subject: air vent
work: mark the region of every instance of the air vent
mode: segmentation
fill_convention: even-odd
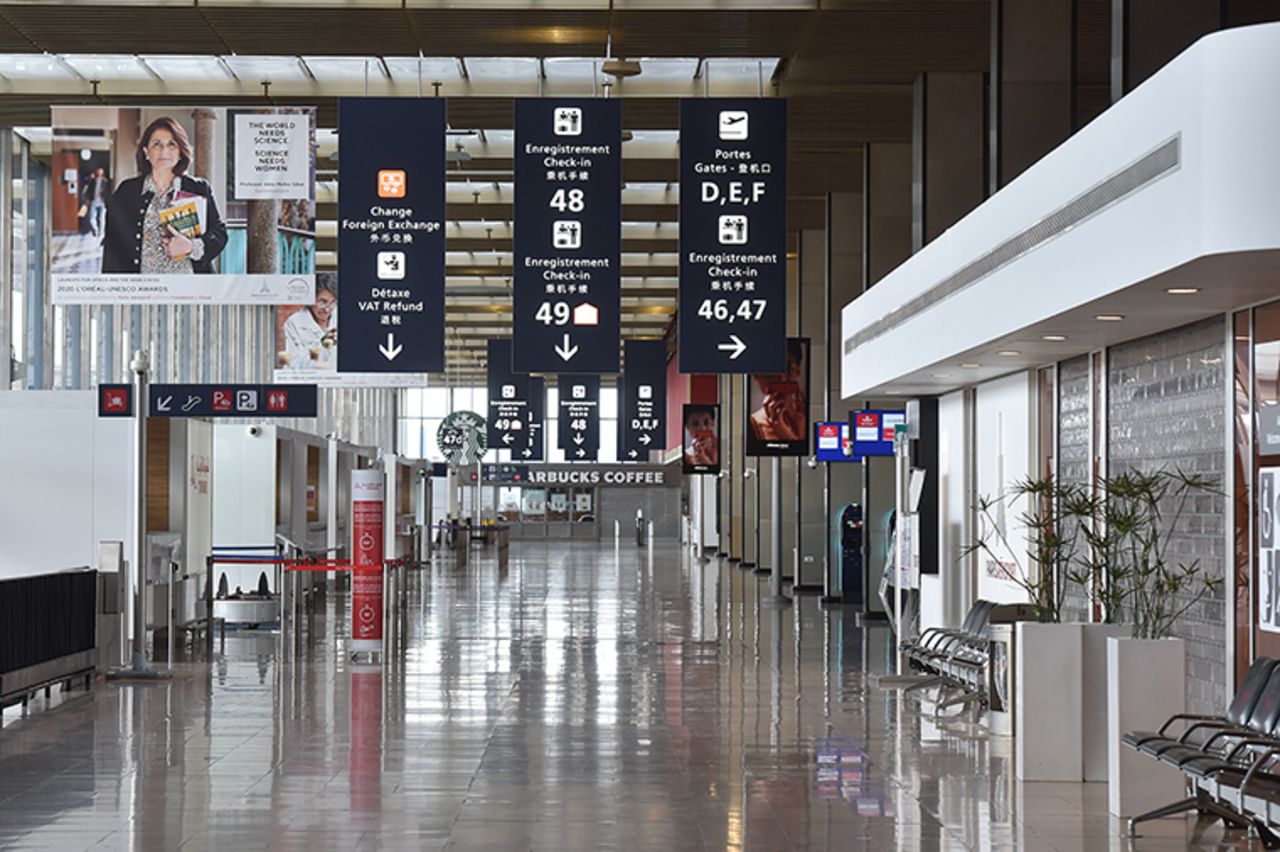
[[[1170,139],[1122,170],[1098,183],[1027,229],[1017,234],[918,296],[846,339],[844,349],[846,354],[888,332],[1048,242],[1066,231],[1177,169],[1180,162],[1180,134]]]

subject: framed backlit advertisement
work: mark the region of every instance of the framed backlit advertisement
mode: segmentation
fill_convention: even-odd
[[[685,403],[682,410],[682,469],[685,474],[718,474],[720,470],[719,439],[719,404],[689,404]]]
[[[753,374],[748,379],[746,446],[746,456],[804,456],[809,454],[809,338],[788,338],[786,344],[786,371],[780,374]]]

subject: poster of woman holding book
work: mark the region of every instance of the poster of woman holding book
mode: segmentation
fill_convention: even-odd
[[[102,273],[184,274],[213,272],[213,262],[227,244],[227,233],[209,182],[186,173],[192,162],[192,147],[186,131],[177,120],[166,116],[153,120],[142,133],[136,155],[137,175],[121,182],[108,203],[101,269]]]

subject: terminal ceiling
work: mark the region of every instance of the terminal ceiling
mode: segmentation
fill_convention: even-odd
[[[600,67],[611,20],[607,0],[507,0],[364,2],[354,5],[190,0],[108,4],[84,1],[0,4],[0,125],[47,129],[51,104],[313,104],[318,107],[322,157],[317,225],[320,268],[332,267],[336,241],[337,97],[362,94],[433,95],[449,97],[448,252],[447,344],[450,374],[480,378],[486,338],[510,333],[512,97],[606,94]],[[640,60],[644,72],[606,90],[624,99],[624,127],[632,137],[624,146],[623,336],[661,336],[668,331],[676,306],[678,102],[682,96],[776,94],[790,99],[788,230],[823,228],[826,193],[861,190],[864,147],[870,143],[911,141],[913,82],[924,71],[986,72],[991,40],[990,0],[618,0],[612,18],[613,56]],[[1079,0],[1077,16],[1077,91],[1084,111],[1105,106],[1110,2]],[[39,151],[42,134],[30,131]]]

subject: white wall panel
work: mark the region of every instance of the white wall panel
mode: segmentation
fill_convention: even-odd
[[[998,498],[1016,483],[1027,479],[1033,472],[1034,428],[1034,375],[1024,372],[981,384],[976,389],[976,490],[979,498]],[[1025,500],[1004,501],[993,508],[994,526],[1001,529],[1010,546],[1007,550],[1002,547],[992,523],[979,518],[980,535],[992,543],[998,559],[984,553],[977,555],[979,597],[998,602],[1025,602],[1029,597],[1020,586],[1005,577],[1007,571],[1028,571],[1025,531],[1017,518],[1025,509]]]
[[[273,545],[275,540],[276,485],[276,429],[272,426],[261,426],[258,436],[251,436],[247,427],[240,424],[216,424],[213,428],[213,545],[220,547]],[[239,586],[246,592],[256,587],[259,575],[264,569],[257,566],[218,566],[217,575],[226,574],[231,593]],[[266,568],[268,580],[274,592],[274,569]]]
[[[131,552],[133,514],[130,501],[131,420],[101,420],[97,417],[95,393],[76,391],[0,392],[0,578],[24,576],[95,564],[98,540],[123,540],[126,554]]]

